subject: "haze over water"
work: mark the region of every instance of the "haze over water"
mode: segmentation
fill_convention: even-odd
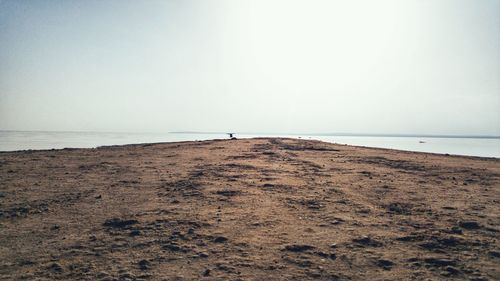
[[[110,133],[86,132],[40,132],[18,131],[0,131],[0,151],[9,151],[33,149],[91,148],[108,145],[116,145],[163,142],[188,141],[216,139],[228,139],[227,134],[207,133]],[[500,138],[466,138],[418,137],[372,136],[313,135],[257,134],[235,134],[239,138],[264,137],[285,137],[309,139],[313,139],[336,143],[372,147],[388,148],[412,151],[429,152],[437,153],[489,157],[495,157],[500,158]]]

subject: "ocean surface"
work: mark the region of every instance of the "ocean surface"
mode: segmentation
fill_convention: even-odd
[[[228,139],[227,134],[201,133],[114,133],[90,132],[57,132],[23,131],[0,131],[0,151],[5,151],[71,148],[92,148],[100,146],[145,143],[222,139]],[[308,139],[315,139],[335,143],[371,147],[387,148],[411,151],[429,152],[446,154],[492,157],[500,158],[500,138],[441,137],[417,136],[359,136],[351,135],[347,136],[337,135],[281,135],[259,134],[235,134],[239,138],[266,137],[284,137]]]

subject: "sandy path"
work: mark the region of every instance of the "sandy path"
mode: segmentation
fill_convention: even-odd
[[[136,145],[83,149],[0,153],[0,279],[11,280],[21,279],[144,280],[375,280],[434,280],[438,279],[491,280],[500,279],[500,159],[474,158],[355,147],[312,141],[285,139],[252,139]]]

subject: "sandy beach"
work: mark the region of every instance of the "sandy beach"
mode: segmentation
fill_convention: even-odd
[[[8,152],[0,153],[0,280],[447,280],[500,280],[500,159],[443,155],[347,146],[308,140],[263,138],[114,146],[91,149],[74,149]]]

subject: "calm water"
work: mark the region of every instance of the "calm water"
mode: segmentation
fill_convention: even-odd
[[[81,132],[35,132],[13,131],[0,131],[0,151],[10,151],[32,149],[89,148],[106,145],[182,141],[215,139],[228,138],[223,134],[202,134],[168,133],[163,134],[155,133],[103,133]],[[238,134],[237,137],[242,138],[275,136],[309,139],[315,139],[330,142],[371,147],[391,148],[395,149],[415,151],[491,157],[500,158],[500,139],[451,138],[409,137],[386,137],[350,136],[324,136],[270,135],[252,135]]]

